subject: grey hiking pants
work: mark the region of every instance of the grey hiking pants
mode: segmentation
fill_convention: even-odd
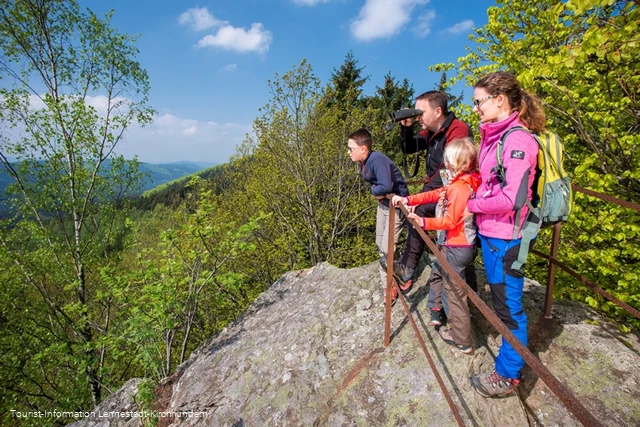
[[[441,302],[437,307],[436,299],[440,299],[443,287],[446,294],[446,300],[448,308],[447,316],[450,324],[452,337],[457,344],[464,345],[471,345],[471,338],[470,315],[467,299],[467,294],[463,291],[450,279],[448,275],[437,261],[432,268],[432,273],[430,279],[430,290],[428,304],[428,309],[438,308],[442,306]],[[476,256],[476,250],[475,246],[469,247],[449,247],[443,246],[442,249],[447,260],[459,277],[465,280],[465,270],[472,266]]]
[[[378,248],[378,252],[381,257],[386,256],[387,252],[389,231],[389,207],[385,206],[380,201],[377,208],[376,227],[376,244]],[[399,208],[395,208],[396,213],[395,218],[395,222],[393,226],[394,240],[394,250],[395,252],[397,242],[405,224],[405,216]],[[380,275],[383,286],[386,286],[386,272],[380,265]]]

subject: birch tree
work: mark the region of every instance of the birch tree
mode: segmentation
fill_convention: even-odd
[[[147,104],[149,78],[136,59],[135,38],[111,28],[110,14],[100,17],[88,10],[83,12],[74,0],[0,0],[0,149],[0,161],[14,180],[10,193],[16,218],[4,223],[0,235],[0,245],[3,274],[3,294],[22,298],[3,298],[3,311],[12,309],[10,319],[3,325],[3,386],[11,399],[31,408],[44,401],[76,408],[89,405],[82,398],[89,395],[94,405],[101,400],[107,372],[105,349],[99,338],[108,331],[113,314],[108,304],[98,302],[101,286],[97,272],[101,265],[114,261],[127,229],[121,217],[125,197],[135,189],[139,179],[136,162],[126,162],[114,152],[126,129],[135,123],[143,125],[150,121],[153,112]]]

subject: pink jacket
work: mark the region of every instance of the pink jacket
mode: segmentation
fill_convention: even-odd
[[[526,131],[514,131],[506,139],[502,153],[503,165],[505,169],[505,183],[500,183],[499,176],[493,168],[497,166],[496,150],[501,136],[509,129],[515,126],[524,126],[518,119],[518,112],[514,112],[511,116],[500,122],[485,123],[480,125],[481,139],[479,154],[479,170],[482,182],[476,193],[476,197],[467,203],[467,209],[475,215],[478,233],[484,236],[509,240],[513,238],[516,211],[519,207],[524,205],[521,214],[521,225],[529,209],[524,204],[524,198],[531,200],[532,195],[531,186],[535,177],[535,170],[537,162],[538,145],[533,136]],[[522,236],[518,230],[518,238]]]

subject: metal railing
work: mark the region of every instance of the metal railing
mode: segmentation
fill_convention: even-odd
[[[607,299],[625,310],[640,320],[640,312],[607,292],[557,259],[559,245],[560,243],[561,223],[553,225],[552,240],[550,254],[545,254],[538,250],[534,249],[530,252],[549,261],[549,268],[547,278],[547,286],[544,307],[544,315],[547,319],[551,317],[551,308],[553,300],[552,295],[555,282],[555,278],[556,266],[569,274],[576,279]],[[572,190],[591,196],[598,198],[606,202],[611,203],[640,212],[640,205],[580,187],[572,183]]]
[[[590,413],[565,385],[560,382],[528,348],[521,343],[508,328],[486,304],[451,267],[444,255],[414,220],[410,222],[429,248],[451,280],[462,290],[485,317],[512,346],[537,375],[551,390],[574,416],[585,426],[601,426],[600,422]],[[385,300],[385,319],[384,348],[390,346],[392,291],[394,286],[408,319],[440,387],[458,424],[464,425],[462,418],[436,367],[410,311],[409,307],[393,276],[394,233],[389,232],[387,255],[387,278]],[[560,241],[561,223],[553,225],[552,241],[549,255],[533,249],[533,253],[549,261],[544,308],[544,317],[550,318],[556,266],[565,271],[601,295],[640,319],[640,312],[611,295],[556,259]],[[572,185],[573,190],[640,212],[640,205],[617,199],[611,196],[585,189],[576,185]],[[390,206],[389,213],[389,227],[392,231],[395,220],[396,210]],[[401,204],[400,208],[407,217],[409,211]],[[418,184],[425,181],[414,181],[407,184]],[[392,194],[386,197],[391,200]]]

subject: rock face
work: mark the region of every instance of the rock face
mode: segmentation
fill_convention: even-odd
[[[383,298],[377,264],[346,270],[337,269],[325,263],[308,270],[286,274],[254,302],[243,317],[201,346],[174,374],[157,387],[154,405],[161,426],[396,426],[451,426],[457,424],[399,302],[393,308],[391,346],[383,348],[384,315]],[[587,307],[569,302],[555,302],[551,321],[542,317],[544,287],[527,280],[525,294],[525,309],[529,318],[530,348],[603,425],[640,425],[640,342],[637,335],[619,333],[617,329]],[[491,371],[501,338],[476,309],[472,308],[473,335],[476,351],[470,357],[443,342],[428,321],[426,309],[428,267],[407,299],[429,352],[466,425],[492,426],[555,425],[581,425],[537,376],[527,367],[517,393],[503,399],[484,399],[471,390],[468,378],[472,373]],[[130,383],[101,405],[112,409],[132,407],[133,395],[129,388],[136,383]],[[102,420],[87,419],[74,426],[142,425],[140,418],[110,418]],[[482,298],[490,302],[489,290],[481,286]],[[479,282],[483,285],[484,273],[479,267]]]

